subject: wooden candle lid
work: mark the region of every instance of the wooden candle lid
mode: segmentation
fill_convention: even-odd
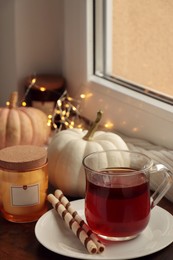
[[[57,90],[63,88],[64,88],[65,82],[64,78],[60,76],[54,75],[40,75],[42,74],[35,76],[36,82],[33,86],[33,88],[44,87],[47,89],[45,90]],[[29,85],[31,84],[34,77],[29,77],[27,80],[27,85]]]
[[[30,145],[19,145],[15,146],[7,147],[5,148],[0,150],[0,168],[17,171],[25,171],[32,170],[36,168],[39,168],[44,165],[47,161],[47,152],[46,148],[38,146]]]

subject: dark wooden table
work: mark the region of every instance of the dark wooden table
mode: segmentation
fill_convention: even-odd
[[[75,258],[71,258],[59,255],[50,251],[41,245],[36,239],[34,230],[36,222],[28,223],[12,223],[7,221],[0,216],[0,260],[9,260],[13,259],[20,260],[24,260],[53,259],[70,260]],[[151,255],[139,258],[142,260],[173,260],[173,243],[161,251],[160,251]],[[158,205],[165,209],[173,215],[173,203],[164,198]]]

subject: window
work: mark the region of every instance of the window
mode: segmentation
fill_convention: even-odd
[[[168,103],[173,104],[173,43],[172,29],[173,15],[172,17],[173,9],[172,1],[167,1],[167,2],[155,0],[150,1],[142,0],[141,1],[135,0],[131,1],[127,0],[113,0],[105,1],[95,0],[95,5],[94,13],[95,21],[95,51],[96,57],[95,72],[97,76],[100,76],[126,87],[130,88]]]
[[[94,42],[93,33],[94,29],[93,22],[93,10],[95,1],[91,0],[81,1],[80,0],[70,1],[66,0],[64,3],[64,46],[63,69],[63,73],[66,79],[69,87],[69,91],[72,96],[78,97],[82,93],[90,93],[89,98],[84,101],[86,102],[81,103],[81,113],[90,120],[94,120],[96,115],[97,110],[102,109],[104,113],[101,123],[104,124],[110,122],[113,126],[113,131],[115,131],[136,138],[141,138],[149,141],[152,143],[166,147],[169,149],[173,149],[173,138],[172,134],[173,130],[173,107],[170,103],[166,103],[143,94],[133,89],[122,87],[121,81],[113,82],[113,81],[94,73]],[[100,31],[99,35],[101,43],[104,43],[102,35],[102,25],[100,22]],[[101,61],[104,52],[100,52],[98,57]],[[97,61],[96,65],[106,65]],[[102,68],[97,67],[97,71],[102,72]],[[106,1],[111,3],[111,0]]]

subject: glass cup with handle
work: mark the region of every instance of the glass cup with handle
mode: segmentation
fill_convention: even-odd
[[[162,164],[154,164],[153,160],[146,155],[138,152],[119,150],[109,150],[105,151],[100,151],[89,154],[83,160],[83,165],[85,170],[86,180],[85,209],[85,214],[86,220],[91,229],[102,238],[114,241],[123,241],[131,239],[137,236],[147,227],[150,217],[150,213],[153,207],[155,207],[169,189],[173,183],[173,173]],[[163,178],[161,183],[154,193],[150,196],[150,177],[158,172]]]

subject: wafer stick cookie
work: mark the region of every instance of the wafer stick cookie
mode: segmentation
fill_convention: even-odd
[[[53,194],[49,194],[47,197],[48,201],[52,204],[53,208],[57,211],[60,216],[65,222],[67,225],[72,231],[79,239],[91,255],[92,254],[96,254],[97,252],[97,247],[93,241],[92,240],[81,227],[78,223],[66,209],[63,205]]]
[[[89,227],[80,216],[77,212],[71,205],[71,204],[68,200],[64,195],[62,191],[58,189],[55,192],[55,196],[64,206],[73,217],[85,231],[90,238],[94,241],[98,249],[98,253],[99,251],[100,253],[104,251],[105,247],[101,242],[97,236],[92,231]]]

